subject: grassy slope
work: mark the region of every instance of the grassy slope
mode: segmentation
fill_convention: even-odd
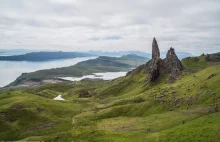
[[[54,101],[50,99],[45,99],[41,97],[31,94],[29,94],[17,91],[9,94],[5,94],[1,95],[1,123],[4,123],[3,128],[1,125],[1,135],[0,133],[1,140],[18,140],[27,137],[31,136],[35,136],[35,137],[40,135],[45,136],[45,138],[53,139],[55,136],[60,135],[64,131],[65,131],[64,135],[70,136],[67,131],[71,128],[70,118],[79,112],[79,108],[83,107],[81,105],[65,102],[58,102],[54,103]]]
[[[48,141],[60,139],[58,140],[63,141],[69,141],[73,140],[73,136],[71,134],[71,127],[72,117],[77,114],[80,114],[81,112],[90,110],[96,101],[93,101],[93,99],[82,98],[78,98],[80,94],[86,89],[94,90],[98,86],[102,85],[106,83],[106,81],[96,80],[84,80],[75,85],[66,83],[58,84],[48,84],[43,86],[37,87],[17,89],[11,89],[2,91],[0,95],[0,126],[0,140],[44,140]],[[60,94],[67,100],[63,101],[55,101],[51,99],[55,97]]]
[[[125,77],[119,78],[109,82],[105,82],[86,80],[74,85],[70,84],[58,84],[50,85],[34,88],[25,88],[20,91],[4,91],[0,96],[0,109],[1,115],[0,119],[1,129],[0,138],[6,140],[49,140],[68,141],[72,140],[77,141],[145,141],[218,141],[220,138],[220,113],[215,110],[214,97],[220,98],[220,65],[216,63],[205,62],[201,56],[197,62],[192,58],[184,59],[183,63],[186,69],[180,80],[172,84],[165,84],[167,76],[162,77],[155,82],[147,85],[143,82],[147,76],[143,71],[144,65],[130,73]],[[55,94],[61,94],[67,100],[63,102],[59,102],[51,100]],[[192,66],[201,65],[192,70]],[[220,106],[220,99],[216,102]],[[217,74],[209,79],[212,74]]]
[[[72,133],[78,140],[91,141],[218,141],[220,132],[220,113],[215,110],[215,106],[213,100],[215,95],[218,99],[220,96],[220,64],[203,69],[203,67],[197,68],[199,71],[194,74],[189,74],[188,66],[186,66],[186,71],[180,80],[173,84],[164,84],[166,77],[159,79],[155,83],[144,86],[144,80],[146,76],[143,70],[137,71],[124,78],[113,81],[107,86],[101,89],[97,96],[101,98],[100,102],[102,105],[97,106],[92,112],[88,112],[78,115],[73,118],[73,128]],[[217,74],[213,78],[207,79],[211,74]],[[204,62],[201,58],[197,63]],[[220,101],[217,101],[218,105],[220,105]]]

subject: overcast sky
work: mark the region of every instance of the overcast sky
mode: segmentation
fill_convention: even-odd
[[[75,51],[101,50],[106,51],[131,50],[139,50],[147,52],[151,52],[152,37],[156,37],[161,51],[166,51],[172,46],[177,51],[183,51],[192,53],[196,55],[203,53],[220,52],[220,0],[0,0],[0,49],[29,49],[52,50]]]

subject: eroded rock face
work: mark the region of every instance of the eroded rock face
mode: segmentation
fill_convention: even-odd
[[[159,76],[160,74],[160,65],[161,59],[159,58],[155,59],[153,59],[149,61],[146,65],[147,69],[146,67],[146,70],[149,74],[149,80],[152,81],[156,80]]]
[[[154,81],[158,78],[163,74],[170,74],[170,76],[168,80],[170,82],[172,82],[176,80],[183,70],[183,66],[182,64],[175,53],[175,50],[171,47],[168,51],[165,59],[163,61],[160,57],[160,53],[158,45],[156,40],[154,37],[152,45],[152,59],[148,62],[147,62],[145,70],[149,75],[148,81]]]
[[[175,53],[175,51],[171,46],[170,50],[168,50],[166,57],[164,60],[165,69],[167,73],[169,73],[173,71],[173,70],[182,71],[183,71],[183,66],[182,64]]]

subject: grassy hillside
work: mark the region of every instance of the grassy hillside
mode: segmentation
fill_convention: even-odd
[[[56,84],[48,84],[43,86],[35,87],[31,87],[19,89],[18,88],[1,90],[0,97],[1,102],[0,103],[0,140],[43,140],[47,141],[52,140],[69,141],[73,140],[73,136],[71,135],[72,121],[72,117],[83,112],[89,110],[93,107],[96,102],[91,99],[87,99],[85,91],[89,90],[90,91],[94,90],[98,86],[100,86],[106,83],[106,81],[98,80],[84,80],[74,85],[66,83]],[[56,97],[59,93],[67,100],[63,101],[57,101],[51,99]]]
[[[163,76],[156,81],[148,84],[145,81],[147,75],[144,71],[144,65],[143,65],[128,73],[127,76],[110,81],[94,80],[84,80],[73,84],[65,83],[26,88],[5,89],[1,91],[0,100],[0,122],[1,126],[0,131],[0,139],[5,140],[24,140],[67,141],[82,141],[123,142],[144,141],[161,142],[184,141],[218,142],[220,138],[220,114],[218,106],[220,105],[220,66],[219,62],[207,62],[202,56],[197,59],[189,58],[182,60],[185,70],[181,76],[181,78],[174,83],[170,84],[166,84],[168,76]],[[55,101],[51,99],[58,94],[62,94],[66,101]]]
[[[111,82],[108,87],[103,87],[97,95],[101,98],[100,100],[101,106],[97,106],[96,110],[82,114],[73,117],[73,128],[72,133],[78,140],[93,141],[219,141],[219,136],[220,122],[219,116],[220,114],[215,105],[220,105],[219,98],[215,103],[213,100],[220,97],[219,89],[220,83],[220,65],[209,67],[197,73],[193,74],[183,75],[182,79],[173,84],[164,84],[166,77],[162,78],[155,83],[144,86],[143,82],[146,76],[142,69],[140,72],[132,74],[122,79],[116,80]],[[213,78],[209,78],[214,74],[216,74]],[[88,128],[92,129],[89,132]]]
[[[31,81],[36,83],[37,82],[42,83],[43,80],[50,79],[55,79],[55,77],[81,77],[84,75],[88,75],[93,73],[104,72],[113,72],[124,71],[128,71],[132,68],[140,65],[145,63],[145,62],[149,60],[148,58],[142,57],[135,55],[125,55],[127,56],[117,57],[110,57],[102,56],[95,59],[93,59],[81,62],[75,65],[68,67],[59,68],[46,70],[42,70],[30,73],[24,73],[8,86],[14,86],[24,84]]]

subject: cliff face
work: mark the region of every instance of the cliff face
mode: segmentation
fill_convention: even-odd
[[[183,71],[183,66],[182,64],[175,53],[175,50],[171,47],[168,51],[165,59],[162,60],[160,57],[160,53],[158,45],[156,40],[154,37],[152,45],[152,59],[148,62],[147,62],[145,70],[149,75],[148,81],[155,81],[160,75],[165,74],[170,74],[168,81],[173,81],[177,79],[179,74]]]

